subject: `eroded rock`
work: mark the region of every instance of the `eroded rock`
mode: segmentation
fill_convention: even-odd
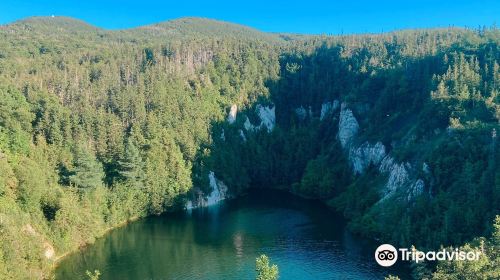
[[[335,100],[331,102],[326,102],[322,104],[320,115],[320,120],[323,120],[328,116],[332,115],[333,112],[338,109],[339,105],[339,101],[337,100]]]
[[[257,129],[266,128],[268,132],[272,131],[275,125],[275,106],[263,106],[259,104],[259,105],[256,106],[256,112],[259,117],[261,121],[259,125],[253,125],[250,121],[248,117],[246,117],[246,119],[244,123],[244,128],[248,131],[253,131]]]
[[[350,148],[349,156],[350,162],[351,162],[354,174],[362,174],[366,169],[370,165],[378,166],[382,160],[386,155],[385,147],[380,141],[375,144],[371,144],[367,142],[356,148],[354,147]]]
[[[227,120],[229,124],[233,124],[236,121],[237,113],[238,108],[236,104],[233,104],[230,109],[230,111],[228,115]]]
[[[200,188],[193,188],[192,199],[187,201],[185,206],[188,211],[195,208],[207,207],[218,203],[223,200],[227,199],[229,196],[228,188],[222,181],[217,179],[214,172],[210,171],[208,175],[210,189],[211,190],[207,197]]]
[[[275,124],[275,106],[263,106],[259,104],[256,108],[257,113],[260,117],[261,121],[260,127],[266,127],[269,133],[274,128]]]
[[[348,144],[350,144],[352,140],[357,133],[359,129],[359,125],[351,110],[347,108],[346,104],[344,102],[341,107],[338,137],[341,144],[344,149]]]

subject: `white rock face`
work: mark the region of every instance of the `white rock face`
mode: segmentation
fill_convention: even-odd
[[[409,163],[400,163],[402,164],[395,163],[393,157],[388,156],[383,159],[379,169],[383,173],[389,173],[389,177],[385,187],[386,194],[394,191],[410,183],[408,170],[412,167]]]
[[[346,104],[344,102],[341,109],[339,124],[339,129],[338,136],[342,146],[344,148],[349,144],[350,144],[353,138],[357,133],[359,129],[359,125],[351,110],[347,108]]]
[[[339,101],[337,100],[332,101],[334,102],[326,102],[322,104],[320,116],[320,120],[324,120],[326,117],[331,115],[334,111],[338,109],[339,105]]]
[[[229,124],[233,124],[236,120],[237,112],[238,109],[236,104],[233,104],[230,109],[230,111],[228,115],[227,120]]]
[[[206,200],[206,206],[214,205],[223,200],[226,198],[227,191],[228,189],[226,185],[221,181],[216,179],[214,172],[210,171],[208,176],[209,178],[209,184],[212,189],[212,191]]]
[[[407,200],[408,201],[409,201],[418,196],[422,194],[424,191],[425,184],[423,180],[422,179],[418,179],[411,185],[408,191]]]
[[[385,146],[380,142],[373,144],[366,142],[357,147],[351,144],[355,137],[359,129],[359,125],[351,110],[349,110],[344,102],[341,106],[338,137],[343,148],[349,152],[349,158],[354,174],[362,174],[370,164],[378,166],[380,174],[388,174],[388,179],[382,190],[384,196],[380,201],[384,200],[396,193],[402,194],[408,202],[417,196],[423,193],[425,186],[424,181],[418,177],[415,181],[411,176],[413,169],[409,162],[400,163],[396,162],[393,157],[387,154]],[[429,170],[428,165],[424,163],[422,168],[427,174]]]
[[[378,166],[382,160],[386,155],[385,147],[380,141],[375,144],[370,144],[366,142],[360,146],[356,148],[352,146],[349,152],[349,158],[352,165],[353,170],[354,174],[362,174],[365,170],[370,164]]]
[[[423,180],[419,178],[415,181],[410,178],[410,173],[412,168],[411,164],[407,162],[403,163],[396,163],[392,157],[386,156],[382,161],[379,170],[383,173],[389,173],[389,177],[384,189],[385,195],[384,199],[390,196],[396,191],[400,191],[406,193],[406,197],[407,201],[409,201],[423,193],[424,191],[425,184]]]
[[[268,106],[263,106],[259,104],[256,108],[257,113],[259,116],[261,120],[261,127],[265,126],[267,128],[268,132],[272,131],[275,125],[275,106],[270,107]]]
[[[186,209],[190,210],[195,208],[206,207],[214,205],[227,198],[228,198],[228,188],[222,181],[217,179],[213,171],[210,171],[208,175],[209,182],[210,188],[211,186],[211,191],[209,195],[205,197],[203,193],[199,190],[194,193],[195,199],[187,201],[186,205]]]
[[[255,130],[256,127],[253,125],[251,123],[248,117],[246,117],[246,121],[244,123],[244,127],[247,131],[251,131]]]
[[[260,104],[256,106],[256,111],[261,121],[261,123],[257,126],[253,125],[250,121],[248,117],[246,117],[246,119],[244,123],[244,128],[248,131],[253,131],[257,129],[260,129],[264,127],[266,128],[268,132],[272,131],[275,125],[275,106],[271,107],[266,106],[262,106]]]

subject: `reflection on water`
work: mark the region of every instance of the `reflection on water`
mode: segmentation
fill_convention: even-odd
[[[259,192],[255,191],[244,197],[205,209],[198,209],[188,213],[178,213],[149,218],[138,221],[112,232],[89,247],[65,259],[56,271],[56,279],[85,279],[85,271],[97,269],[101,271],[101,279],[255,279],[255,258],[262,253],[267,254],[279,267],[281,279],[381,279],[389,273],[402,275],[402,268],[380,268],[373,259],[373,252],[377,245],[351,235],[345,228],[345,221],[318,202],[304,200],[279,192]]]

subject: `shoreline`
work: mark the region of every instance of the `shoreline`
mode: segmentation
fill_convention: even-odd
[[[75,248],[66,252],[56,256],[52,261],[51,270],[50,272],[51,276],[54,276],[54,273],[57,268],[64,259],[65,258],[72,254],[77,252],[80,251],[88,246],[93,244],[96,240],[104,237],[105,235],[114,230],[120,228],[138,220],[144,218],[149,217],[147,216],[134,216],[113,226],[110,226],[105,229],[97,236],[95,236],[93,241],[91,242],[86,242]]]
[[[218,202],[219,205],[222,202],[234,200],[246,196],[249,190],[256,189],[261,191],[266,189],[272,191],[283,192],[304,200],[321,202],[320,203],[335,215],[339,215],[345,222],[345,226],[348,231],[355,236],[368,240],[375,243],[381,241],[371,236],[364,235],[354,231],[348,227],[349,219],[344,216],[333,207],[327,203],[327,200],[323,199],[305,196],[298,194],[287,188],[282,186],[275,187],[262,188],[256,187],[251,187],[243,191],[236,195],[231,196]],[[92,242],[88,242],[74,249],[57,256],[53,260],[50,273],[50,277],[55,277],[55,272],[63,260],[70,255],[78,252],[93,244],[97,239],[105,237],[109,233],[114,230],[120,228],[138,220],[150,217],[155,215],[146,215],[144,216],[135,216],[128,219],[113,226],[111,226],[102,231],[98,236],[96,236]],[[402,268],[409,273],[412,268],[405,266]],[[169,212],[168,210],[159,215],[162,215]],[[55,278],[45,278],[48,279],[53,279],[58,280]],[[197,207],[198,209],[207,207]],[[185,209],[179,211],[186,211]]]

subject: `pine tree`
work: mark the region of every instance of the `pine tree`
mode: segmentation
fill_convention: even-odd
[[[125,153],[122,160],[119,161],[119,173],[122,178],[132,186],[139,187],[143,187],[143,162],[140,153],[140,151],[134,143],[135,142],[128,137],[125,149]]]
[[[80,146],[76,148],[75,154],[73,174],[69,178],[70,182],[78,187],[83,188],[91,188],[96,187],[102,185],[102,181],[104,177],[104,173],[102,164],[96,160],[95,156],[91,153],[85,148]]]
[[[256,259],[256,267],[257,275],[256,280],[277,280],[279,277],[279,272],[278,268],[275,264],[271,266],[270,263],[269,259],[266,255],[262,255]]]

